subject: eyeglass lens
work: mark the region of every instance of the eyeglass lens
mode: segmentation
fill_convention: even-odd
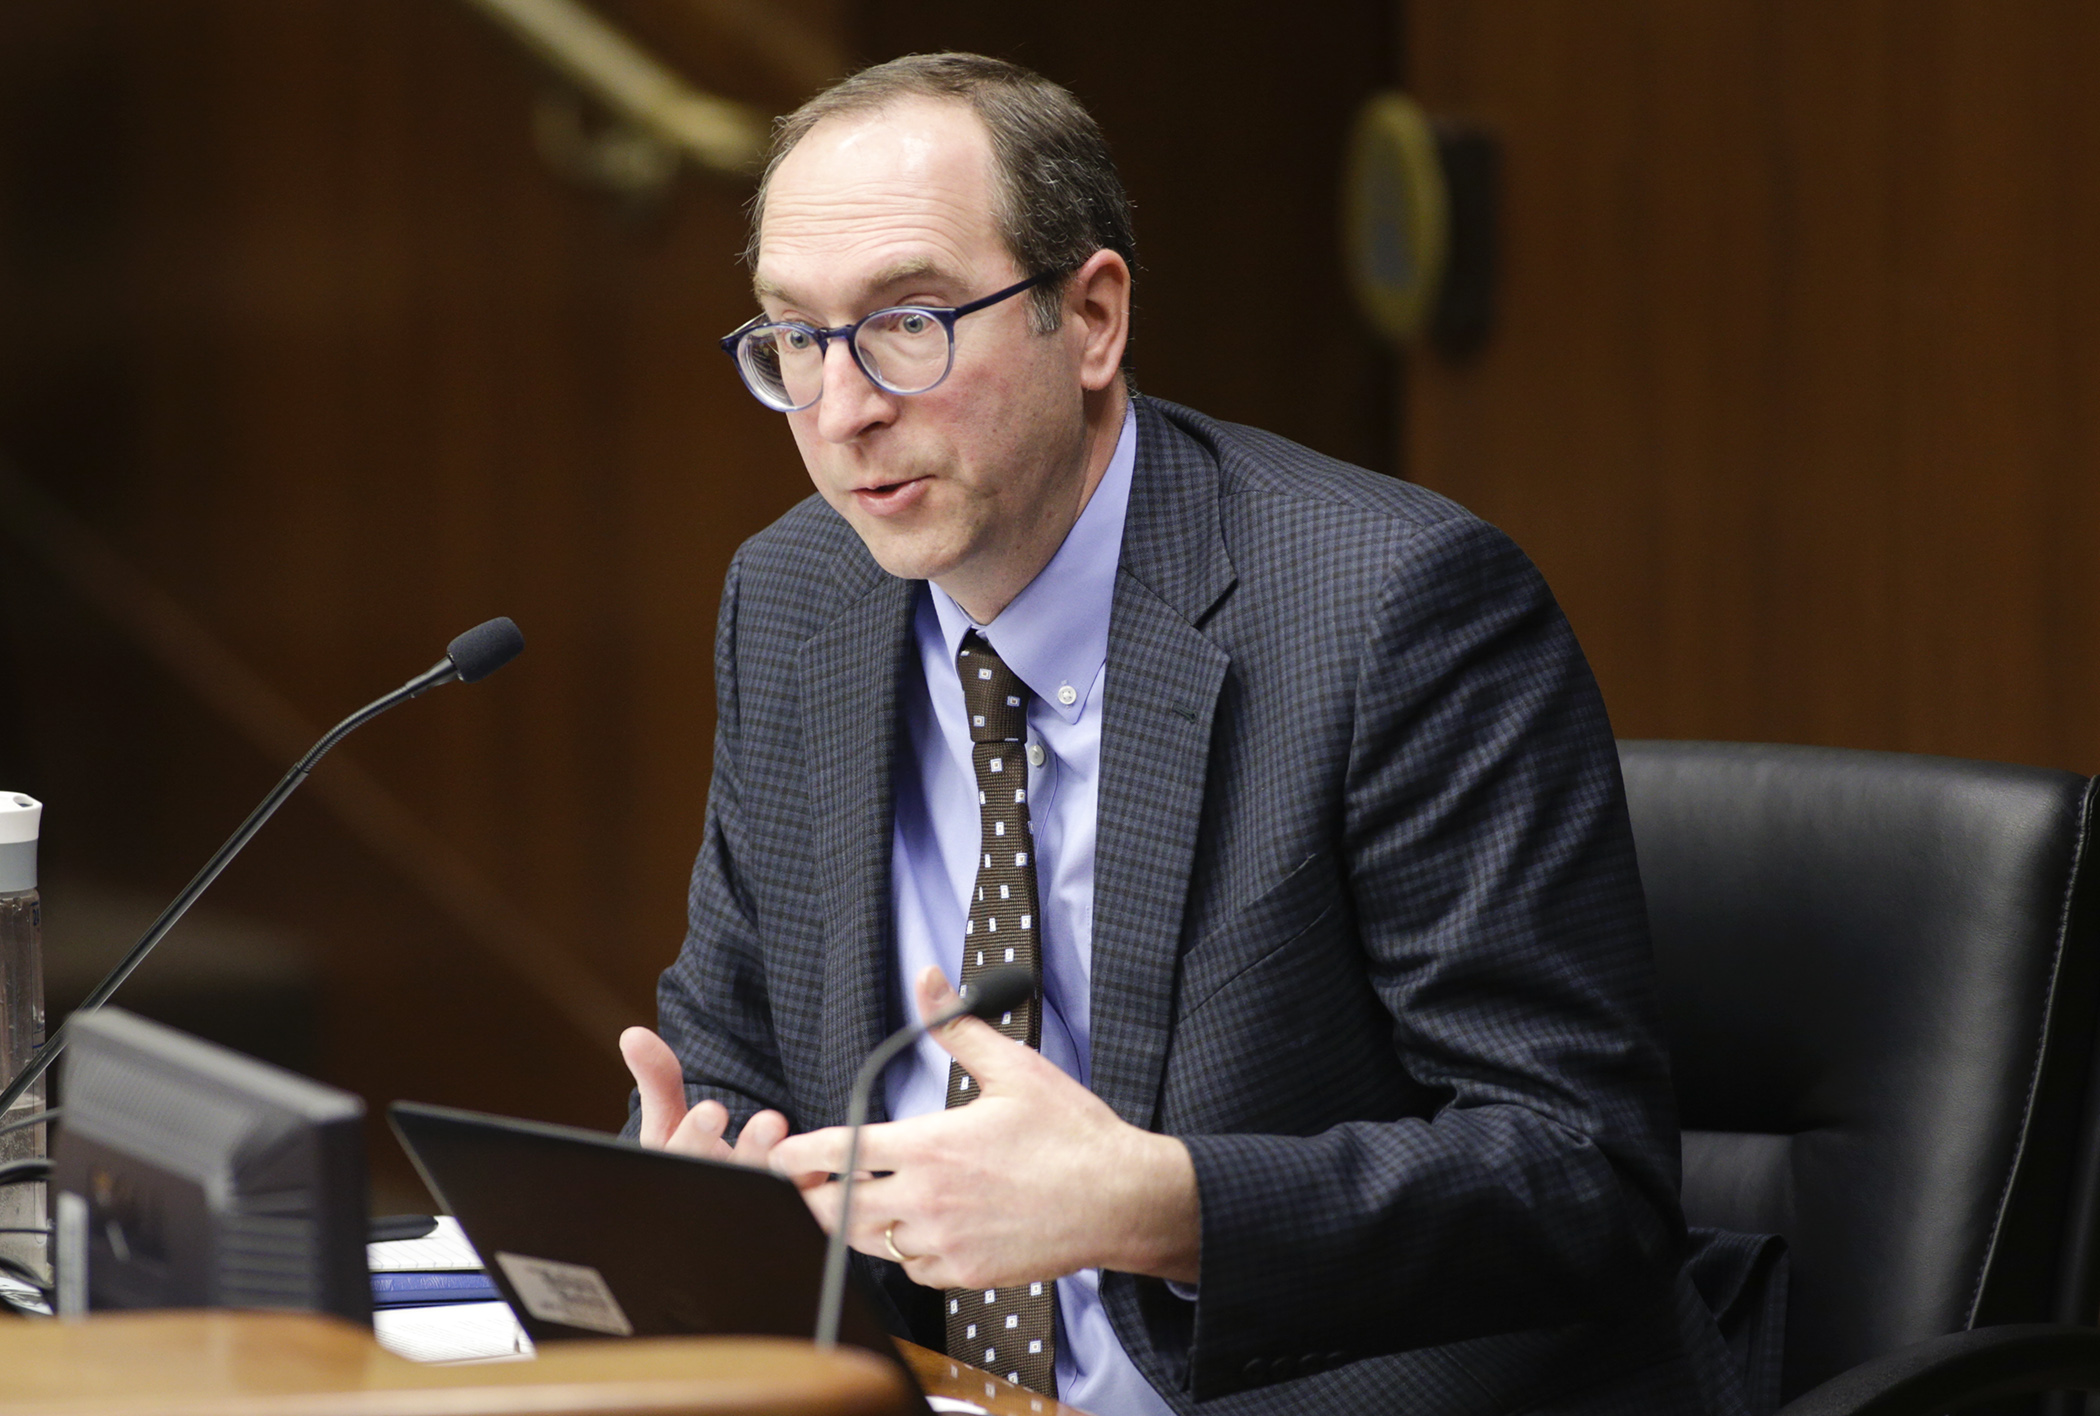
[[[948,372],[952,349],[950,332],[943,322],[921,309],[902,308],[877,312],[861,323],[852,337],[861,368],[876,384],[895,394],[924,392],[939,383]],[[787,410],[807,407],[821,397],[824,372],[824,345],[803,327],[768,324],[746,333],[737,349],[740,366],[762,399]]]

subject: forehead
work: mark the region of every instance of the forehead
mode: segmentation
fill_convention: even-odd
[[[784,158],[768,183],[755,276],[761,294],[777,292],[803,302],[849,298],[891,276],[928,271],[972,280],[1011,266],[993,220],[994,177],[989,140],[978,117],[962,102],[909,98],[875,111],[833,117],[818,123]]]

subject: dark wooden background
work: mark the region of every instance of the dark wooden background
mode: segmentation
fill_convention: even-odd
[[[1404,468],[1509,528],[1543,565],[1583,636],[1622,734],[1832,743],[2100,770],[2100,312],[2100,86],[2100,8],[2042,0],[1724,0],[1506,4],[1411,0],[1407,36],[1412,87],[1433,109],[1469,113],[1504,133],[1509,178],[1504,329],[1476,362],[1419,361],[1410,371]]]
[[[450,635],[492,613],[512,614],[531,640],[527,656],[487,684],[443,690],[372,725],[327,762],[123,996],[234,1037],[382,1102],[400,1095],[610,1128],[625,1114],[616,1026],[653,1017],[653,979],[676,951],[707,782],[713,614],[730,552],[808,490],[783,424],[744,395],[714,342],[753,308],[739,267],[745,185],[691,175],[649,211],[564,182],[535,151],[530,122],[543,77],[498,31],[451,0],[5,0],[0,5],[0,456],[116,557],[114,591],[76,544],[34,540],[18,495],[0,549],[7,678],[0,694],[0,778],[46,800],[47,931],[56,963],[109,956],[172,894],[300,749],[285,720],[321,727],[433,661]],[[623,0],[603,7],[696,81],[778,112],[860,56],[967,45],[1035,62],[1097,104],[1129,169],[1142,224],[1140,379],[1148,389],[1286,432],[1363,463],[1391,465],[1394,361],[1351,320],[1334,253],[1335,182],[1343,131],[1360,97],[1394,78],[1395,15],[1383,4],[1338,5],[1326,31],[1256,5],[1208,11],[1191,48],[1176,6],[1133,17],[1105,2],[1064,8],[1053,25],[960,4]],[[373,1149],[382,1207],[421,1201],[375,1118]],[[210,640],[156,632],[155,605]],[[450,872],[415,869],[424,847],[449,857]],[[1308,323],[1330,357],[1303,361]],[[227,1020],[229,997],[271,1017]]]
[[[611,1034],[650,1015],[653,978],[675,951],[706,788],[712,616],[729,553],[806,490],[783,426],[742,394],[713,342],[751,309],[738,266],[744,186],[687,175],[657,207],[639,210],[556,176],[531,140],[539,71],[454,0],[0,0],[0,460],[0,784],[48,801],[45,874],[54,957],[107,954],[184,880],[315,731],[434,660],[449,635],[495,612],[519,619],[531,651],[488,684],[444,690],[372,726],[326,764],[138,981],[140,998],[241,999],[255,1045],[380,1102],[402,1095],[603,1127],[618,1124],[626,1093]],[[2098,769],[2093,465],[2100,436],[2100,198],[2100,15],[2046,0],[1619,0],[1072,3],[1030,8],[935,0],[604,0],[603,7],[696,81],[777,112],[847,65],[914,49],[963,46],[1011,56],[1073,86],[1103,119],[1138,205],[1140,386],[1447,491],[1510,529],[1546,568],[1590,651],[1622,734],[1832,742]],[[1342,136],[1363,97],[1403,79],[1433,109],[1482,121],[1501,137],[1507,170],[1500,328],[1473,358],[1390,354],[1360,328],[1343,289],[1334,224]],[[374,1124],[381,1205],[420,1204],[413,1180]]]

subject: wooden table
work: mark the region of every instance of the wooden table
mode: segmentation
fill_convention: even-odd
[[[925,1393],[970,1401],[991,1411],[994,1416],[1087,1416],[1081,1410],[1014,1385],[983,1370],[904,1340],[897,1343]]]
[[[822,1354],[806,1342],[764,1338],[668,1338],[552,1344],[535,1360],[448,1366],[415,1363],[388,1353],[357,1325],[311,1314],[209,1311],[107,1314],[73,1322],[16,1320],[0,1326],[0,1413],[49,1413],[53,1416],[431,1416],[609,1416],[627,1412],[637,1416],[898,1416],[911,1408],[893,1369],[869,1353],[848,1349]]]
[[[458,1365],[417,1364],[385,1351],[364,1328],[332,1318],[300,1313],[202,1311],[101,1314],[77,1322],[0,1320],[0,1416],[34,1412],[60,1416],[532,1416],[673,1416],[897,1416],[913,1408],[889,1364],[857,1348],[821,1353],[805,1342],[768,1338],[660,1338],[549,1343],[530,1361]],[[904,1352],[926,1392],[971,1401],[1001,1416],[1085,1416],[1079,1411],[907,1342]]]

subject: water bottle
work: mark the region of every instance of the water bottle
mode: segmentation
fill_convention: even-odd
[[[42,805],[24,794],[0,791],[0,1086],[4,1086],[26,1065],[44,1038],[44,999],[42,969],[40,897],[37,888],[37,846]],[[0,1186],[0,1253],[48,1275],[44,1183]],[[0,1163],[46,1156],[46,1126],[41,1124],[0,1133]],[[41,1077],[0,1119],[0,1126],[44,1108],[45,1084]]]

